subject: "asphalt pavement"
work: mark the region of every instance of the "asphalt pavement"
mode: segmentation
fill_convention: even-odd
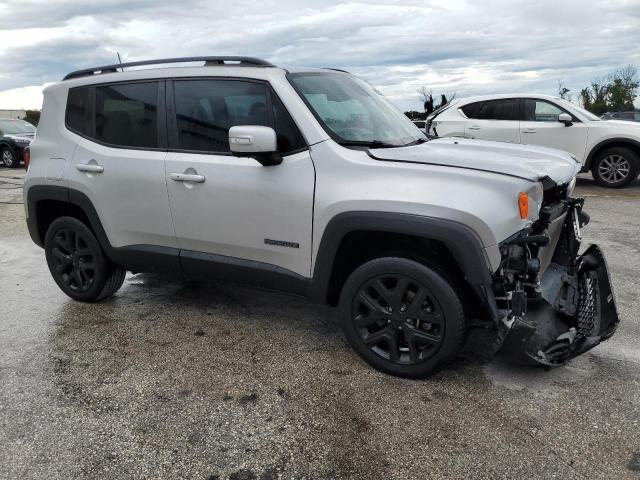
[[[50,278],[42,250],[32,243],[25,227],[21,188],[24,171],[0,169],[0,478],[214,479],[337,478],[417,478],[640,479],[640,277],[640,181],[625,190],[608,190],[595,186],[589,176],[579,179],[577,193],[587,197],[585,209],[591,216],[591,224],[583,230],[584,246],[597,242],[607,255],[622,323],[615,337],[562,368],[551,370],[511,366],[486,356],[492,332],[473,330],[463,354],[448,368],[429,380],[415,381],[396,378],[372,370],[354,354],[343,338],[333,309],[314,305],[300,298],[228,284],[142,274],[129,274],[122,289],[112,298],[97,304],[76,303],[65,296]]]

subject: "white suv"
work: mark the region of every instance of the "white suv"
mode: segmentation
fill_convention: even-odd
[[[340,323],[353,348],[373,366],[391,374],[416,378],[430,374],[449,362],[463,344],[472,317],[495,326],[503,352],[520,360],[555,367],[613,335],[618,319],[605,261],[596,245],[579,257],[580,229],[589,219],[582,211],[583,200],[570,197],[581,165],[564,153],[548,149],[454,139],[428,140],[406,117],[366,83],[343,71],[282,68],[257,59],[236,57],[203,57],[107,66],[75,72],[45,90],[43,111],[24,187],[28,229],[35,243],[43,247],[52,277],[66,295],[80,301],[99,301],[113,294],[123,283],[127,271],[196,275],[246,283],[308,297],[316,301],[339,306]],[[200,60],[204,66],[169,67],[165,64]],[[129,68],[164,64],[163,68]]]
[[[428,136],[451,136],[554,147],[569,152],[583,164],[583,171],[591,171],[596,182],[605,187],[619,188],[629,185],[640,174],[640,123],[612,120],[604,121],[586,110],[560,98],[546,95],[530,94],[526,95],[506,95],[478,96],[455,100],[439,111],[435,112],[428,119]]]

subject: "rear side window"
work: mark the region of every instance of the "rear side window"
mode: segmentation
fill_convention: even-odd
[[[279,100],[273,96],[266,85],[261,83],[237,80],[174,80],[174,93],[177,129],[177,148],[184,150],[219,153],[229,153],[228,132],[232,126],[245,125],[259,125],[272,127],[276,130],[279,152],[285,153],[305,147],[304,141],[292,120]]]
[[[518,99],[499,99],[472,103],[461,107],[462,110],[467,117],[472,119],[495,120],[518,120]]]
[[[147,148],[158,148],[158,129],[157,125],[158,107],[158,86],[156,82],[96,86],[95,125],[95,139],[106,144],[122,147]]]
[[[66,123],[68,128],[80,134],[87,135],[91,133],[90,120],[89,116],[90,112],[89,105],[89,88],[85,87],[77,87],[69,90],[67,103],[66,116]]]

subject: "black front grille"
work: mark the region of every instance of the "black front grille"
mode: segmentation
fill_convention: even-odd
[[[577,330],[578,336],[583,337],[593,336],[597,334],[594,329],[596,323],[597,309],[597,277],[590,272],[581,276],[579,282],[579,291],[578,320],[578,326]]]

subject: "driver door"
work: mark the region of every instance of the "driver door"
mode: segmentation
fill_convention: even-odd
[[[569,152],[582,161],[586,150],[588,127],[573,115],[573,123],[568,126],[558,120],[560,113],[570,113],[557,105],[546,100],[526,98],[522,100],[522,118],[520,122],[520,143],[525,144],[537,145],[554,148]]]
[[[241,265],[246,261],[276,266],[306,277],[310,277],[313,198],[315,175],[309,150],[287,111],[266,82],[243,79],[178,79],[168,82],[167,90],[168,100],[169,152],[166,159],[166,179],[172,216],[181,252],[181,262],[186,273],[202,274],[197,259],[219,261],[221,256]],[[252,158],[231,156],[228,140],[229,127],[237,125],[263,125],[275,128],[278,139],[278,149],[284,160],[280,165],[265,167]]]

